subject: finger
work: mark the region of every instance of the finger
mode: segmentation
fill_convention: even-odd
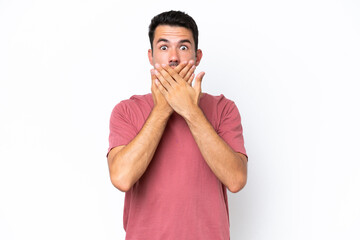
[[[175,84],[175,82],[179,83],[184,81],[182,77],[168,65],[164,64],[162,64],[163,69],[162,69],[161,73],[165,75],[170,77],[170,78],[174,81],[170,83],[172,84]],[[167,80],[168,78],[164,76]],[[170,82],[170,79],[169,80]]]
[[[155,64],[155,67],[157,71],[158,71],[161,76],[162,74],[163,79],[167,81],[170,86],[176,83],[176,80],[172,77],[168,70],[171,69],[171,72],[175,72],[169,65],[163,64],[160,66],[159,64]],[[168,90],[170,89],[168,88],[167,88],[163,83],[164,87]],[[162,84],[162,79],[159,79],[161,82]],[[165,69],[169,69],[167,70]]]
[[[151,75],[152,86],[156,88],[153,88],[157,90],[155,82],[156,79],[158,79],[155,73],[155,69],[151,69],[150,71]]]
[[[179,72],[178,72],[181,77],[184,78],[188,72],[194,64],[194,61],[192,60],[190,60],[188,64]]]
[[[167,91],[164,87],[157,78],[156,80],[155,78],[155,84],[158,90],[165,96],[166,96],[168,92]]]
[[[155,81],[157,78],[154,72],[154,69],[152,69],[150,70],[151,78],[151,83],[152,81],[151,88],[153,90],[157,90],[157,88],[155,84]]]
[[[185,62],[182,62],[177,66],[173,69],[178,73],[182,71],[181,70],[189,63],[187,61],[183,61]]]
[[[188,82],[190,78],[193,74],[196,68],[196,67],[194,64],[187,73],[185,77],[184,78],[185,81]]]
[[[203,72],[199,73],[196,77],[194,87],[195,91],[199,93],[201,92],[201,83],[203,78],[205,74],[205,72]]]
[[[151,77],[152,82],[153,81],[157,78],[155,74],[154,69],[151,69],[150,71]]]
[[[161,73],[160,75],[160,72],[156,69],[155,68],[154,72],[156,76],[158,81],[160,81],[160,82],[165,89],[168,90],[172,87],[171,86],[168,81],[168,80],[165,79]],[[163,71],[162,69],[161,71]],[[156,80],[155,81],[156,83]]]
[[[195,77],[195,76],[194,72],[190,77],[188,81],[187,81],[190,86],[192,86],[192,83]]]

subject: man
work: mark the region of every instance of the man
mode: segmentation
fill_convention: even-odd
[[[201,83],[205,73],[201,72],[195,77],[194,72],[202,57],[202,52],[198,47],[198,31],[195,21],[187,14],[177,11],[168,11],[154,17],[149,27],[149,35],[151,47],[148,52],[150,64],[155,68],[151,70],[151,94],[135,96],[116,105],[111,115],[108,160],[111,181],[115,187],[126,193],[125,198],[123,221],[127,239],[145,240],[166,239],[184,239],[209,240],[229,239],[229,218],[226,188],[233,192],[237,192],[245,186],[247,177],[247,158],[245,150],[239,113],[234,103],[223,96],[214,96],[201,92]]]

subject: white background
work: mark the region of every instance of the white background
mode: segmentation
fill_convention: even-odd
[[[317,239],[360,239],[359,227],[360,223],[359,105],[360,57],[360,2],[355,0],[249,1],[85,1],[76,0],[50,1],[0,0],[0,239],[9,240],[32,239],[124,239],[125,234],[122,225],[123,193],[112,187],[109,178],[106,157],[108,142],[108,124],[111,111],[116,103],[133,95],[148,93],[150,89],[147,28],[153,16],[165,10],[182,10],[194,17],[200,29],[199,46],[205,54],[198,70],[207,72],[203,81],[203,91],[215,94],[223,94],[236,102],[242,116],[245,142],[249,157],[248,184],[241,192],[229,195],[231,230],[232,239],[260,240]]]

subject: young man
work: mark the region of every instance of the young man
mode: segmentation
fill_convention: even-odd
[[[233,192],[237,192],[245,186],[247,177],[247,159],[244,145],[240,115],[234,103],[223,96],[214,96],[201,92],[201,82],[205,73],[201,72],[195,77],[194,72],[202,57],[202,52],[198,47],[198,31],[195,21],[187,14],[177,11],[168,11],[154,17],[149,27],[149,35],[151,48],[148,52],[150,64],[155,68],[151,70],[151,94],[134,96],[116,105],[111,115],[108,160],[111,181],[115,187],[126,193],[125,198],[123,223],[127,239],[146,240],[165,239],[183,239],[210,240],[229,239],[229,218],[226,188]]]

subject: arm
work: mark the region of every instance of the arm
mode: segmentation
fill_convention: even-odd
[[[241,153],[234,152],[230,146],[216,133],[212,125],[208,121],[199,107],[192,109],[187,119],[185,119],[196,142],[206,162],[217,177],[231,192],[238,192],[245,186],[247,179],[247,157]]]
[[[147,168],[155,152],[164,130],[168,119],[171,113],[162,111],[160,107],[155,106],[149,116],[139,134],[127,145],[115,147],[109,152],[108,161],[111,181],[115,187],[124,192],[128,191],[138,180],[143,174]]]
[[[151,72],[152,80],[152,87],[151,87],[154,104],[154,106],[149,116],[138,135],[127,145],[119,146],[112,149],[108,155],[108,163],[111,182],[115,187],[124,192],[128,191],[138,180],[143,175],[152,159],[164,131],[167,122],[173,111],[154,83],[156,76]],[[192,67],[192,63],[187,64],[182,62],[175,70],[186,79],[190,82],[193,80],[192,74],[194,70]]]
[[[201,92],[201,83],[204,73],[200,73],[196,78],[194,88],[188,84],[175,72],[167,66],[162,66],[156,65],[157,86],[172,108],[185,119],[200,150],[205,160],[218,179],[232,192],[237,192],[245,186],[247,178],[247,159],[243,154],[234,152],[229,145],[220,138],[217,134],[202,112],[198,105],[199,99]]]

